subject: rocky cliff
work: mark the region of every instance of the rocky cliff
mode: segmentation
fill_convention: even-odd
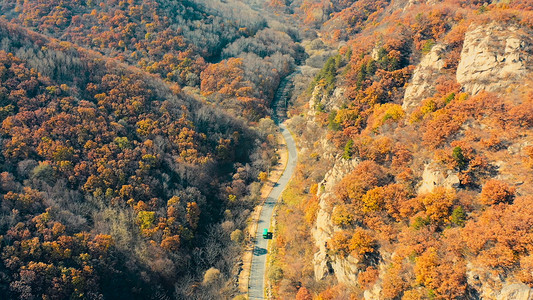
[[[533,289],[527,285],[520,282],[507,282],[498,276],[480,268],[471,263],[467,264],[467,279],[469,286],[474,287],[477,292],[471,299],[505,300],[533,300]]]
[[[462,87],[464,92],[474,95],[481,91],[496,92],[505,92],[518,87],[533,70],[533,31],[525,27],[511,26],[496,22],[488,24],[474,24],[470,26],[465,35],[461,53],[455,76],[457,81]],[[444,73],[445,59],[448,50],[448,46],[444,44],[437,44],[424,56],[416,68],[410,81],[405,91],[402,107],[406,112],[412,112],[425,98],[433,96],[438,77]]]
[[[532,31],[523,27],[511,26],[495,22],[485,25],[472,25],[466,33],[460,60],[457,70],[456,77],[458,83],[462,85],[464,91],[472,94],[476,94],[482,90],[491,91],[499,91],[510,88],[515,84],[522,82],[523,78],[533,70],[533,35]]]
[[[421,182],[418,188],[418,193],[421,194],[432,192],[436,187],[455,188],[459,187],[460,181],[458,176],[455,171],[450,170],[446,170],[434,162],[432,162],[425,165],[423,173]]]
[[[313,236],[318,250],[315,254],[314,261],[315,280],[320,280],[326,277],[329,273],[333,273],[339,282],[348,283],[357,281],[357,266],[358,261],[352,256],[343,257],[335,255],[329,255],[327,247],[327,243],[331,238],[335,232],[341,229],[334,225],[331,219],[331,213],[333,208],[328,203],[328,199],[335,196],[333,193],[333,188],[340,180],[357,166],[359,160],[355,159],[349,160],[338,158],[334,166],[326,175],[319,185],[317,195],[319,198],[319,209],[317,216],[316,227],[313,232]]]
[[[410,111],[417,107],[422,99],[432,96],[435,91],[436,78],[441,74],[441,71],[445,64],[443,56],[446,51],[446,46],[439,44],[434,46],[433,46],[429,53],[424,56],[414,72],[411,80],[405,91],[402,107],[405,111]]]

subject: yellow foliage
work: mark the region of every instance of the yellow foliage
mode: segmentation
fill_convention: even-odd
[[[174,196],[167,201],[167,206],[170,206],[179,204],[180,200],[180,197],[176,196]]]
[[[308,224],[313,225],[314,225],[319,207],[319,205],[318,200],[316,196],[312,196],[309,200],[305,205],[304,209],[305,213],[305,219]]]
[[[354,212],[353,208],[351,209],[348,205],[342,204],[341,205],[337,205],[333,210],[333,212],[331,218],[333,223],[337,226],[343,227],[347,227],[352,225],[355,223]]]
[[[453,190],[449,190],[442,188],[436,188],[432,193],[422,196],[420,200],[424,207],[426,211],[427,216],[434,222],[439,223],[447,222],[450,215],[453,204],[456,198],[455,192]]]
[[[147,119],[141,120],[137,122],[137,133],[142,136],[146,136],[150,134],[152,130],[157,124],[157,122],[152,120],[153,119]]]
[[[374,106],[374,110],[372,115],[369,120],[370,126],[372,130],[376,130],[383,125],[389,120],[398,121],[404,117],[405,113],[400,105],[392,103],[387,103],[383,104],[378,104]]]
[[[434,98],[428,98],[422,102],[423,104],[412,113],[410,118],[409,121],[411,124],[417,122],[421,120],[428,114],[435,111],[437,108],[436,102],[435,102]]]
[[[152,227],[154,223],[155,219],[155,212],[145,211],[139,211],[137,218],[137,222],[142,230],[147,229],[148,229]]]
[[[261,182],[266,182],[268,179],[268,173],[266,172],[260,172],[258,178]]]
[[[352,126],[359,116],[359,112],[358,110],[350,109],[341,109],[339,110],[338,110],[334,120],[336,123],[340,124],[344,127]]]
[[[378,187],[368,191],[362,198],[361,200],[362,206],[362,211],[365,213],[373,212],[378,210],[383,205],[384,193],[384,188],[380,187]]]
[[[376,241],[370,232],[361,228],[357,228],[349,242],[349,249],[352,254],[357,257],[361,257],[368,253],[374,252],[376,244]]]
[[[437,278],[436,270],[439,263],[438,255],[436,249],[431,247],[425,251],[421,256],[416,258],[416,263],[414,269],[416,277],[416,282],[420,284],[424,284],[426,286],[431,286],[434,284],[433,280]]]
[[[316,195],[318,191],[318,184],[314,183],[316,184],[311,185],[309,193],[312,195]]]

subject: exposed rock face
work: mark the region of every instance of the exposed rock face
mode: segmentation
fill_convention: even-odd
[[[422,177],[422,183],[418,189],[419,194],[429,193],[433,191],[435,187],[456,188],[459,186],[460,182],[459,177],[451,170],[445,170],[436,163],[430,163],[425,166],[424,171]]]
[[[533,300],[533,289],[527,285],[522,283],[516,283],[503,281],[500,277],[482,268],[477,268],[474,264],[470,263],[467,266],[467,279],[468,285],[475,288],[479,293],[479,299],[496,300]]]
[[[435,82],[445,64],[443,57],[446,51],[446,46],[438,44],[432,47],[431,51],[423,57],[420,63],[414,71],[411,81],[405,91],[402,107],[405,111],[411,111],[419,105],[422,100],[434,94],[435,90]]]
[[[457,82],[463,86],[465,92],[475,94],[483,90],[490,91],[497,91],[510,86],[511,84],[520,82],[520,78],[533,70],[533,56],[532,34],[531,30],[523,28],[495,23],[473,27],[466,33],[460,61],[456,73]]]
[[[498,295],[497,300],[533,300],[533,289],[532,289],[528,286],[524,284],[518,283],[514,283],[516,284],[511,284],[507,285],[502,289],[500,294]]]
[[[333,110],[337,110],[341,108],[345,104],[346,100],[344,96],[345,89],[341,87],[334,88],[332,95],[323,95],[321,87],[317,85],[314,89],[311,97],[309,101],[309,109],[307,114],[310,116],[314,116],[317,112],[317,105],[321,104],[329,111]]]
[[[332,169],[326,174],[324,180],[319,184],[319,188],[317,193],[319,197],[319,210],[317,214],[316,229],[312,230],[315,243],[319,250],[315,253],[314,260],[314,264],[315,278],[318,280],[322,279],[332,271],[336,276],[338,281],[345,283],[356,282],[357,278],[357,260],[351,256],[346,257],[334,256],[329,255],[325,244],[330,240],[334,233],[340,229],[332,223],[331,216],[331,212],[332,208],[327,204],[327,198],[334,197],[333,190],[334,186],[346,175],[353,171],[360,161],[355,159],[351,160],[339,159]]]
[[[409,0],[406,6],[404,7],[404,11],[411,7],[411,6],[424,3],[428,5],[433,5],[437,4],[442,1],[440,0]]]

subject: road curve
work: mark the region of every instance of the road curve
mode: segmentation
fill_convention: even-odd
[[[291,178],[296,166],[297,160],[297,152],[295,142],[284,123],[278,124],[281,133],[285,141],[285,144],[288,149],[288,158],[287,165],[282,175],[265,201],[259,217],[255,237],[251,268],[249,282],[249,288],[248,293],[249,299],[264,299],[265,285],[266,258],[268,253],[267,249],[268,240],[262,238],[262,233],[264,228],[269,228],[269,232],[273,230],[269,227],[273,213],[274,208],[283,191]],[[281,96],[286,88],[286,81],[279,86],[282,93],[276,93],[275,103],[279,101]],[[275,109],[274,117],[277,122],[276,110]]]

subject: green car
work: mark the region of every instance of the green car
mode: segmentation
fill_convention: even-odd
[[[264,228],[263,233],[263,237],[264,239],[268,239],[269,237],[269,233],[267,228]]]

